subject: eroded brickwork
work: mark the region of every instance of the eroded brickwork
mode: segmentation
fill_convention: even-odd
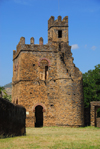
[[[99,127],[100,129],[100,117],[98,117],[97,120],[97,127]]]
[[[82,78],[82,74],[73,62],[73,59],[71,51],[71,46],[68,45],[68,18],[67,16],[62,20],[60,15],[57,20],[54,20],[54,17],[51,17],[48,22],[48,44],[46,45],[43,44],[43,40],[42,36],[39,40],[39,45],[35,45],[33,36],[30,40],[30,44],[25,44],[25,38],[23,37],[20,38],[20,41],[17,46],[17,50],[13,52],[13,79],[12,99],[15,104],[18,99],[18,105],[23,105],[26,109],[27,118],[26,119],[26,126],[29,127],[29,126],[34,127],[37,120],[39,124],[38,112],[36,115],[36,109],[42,112],[43,110],[43,126],[57,126],[55,125],[62,126],[84,126],[84,114],[83,93]]]
[[[95,126],[100,127],[100,118],[97,118],[97,109],[100,108],[100,101],[93,101],[89,104],[91,104],[91,112],[90,110],[91,118],[91,126]]]

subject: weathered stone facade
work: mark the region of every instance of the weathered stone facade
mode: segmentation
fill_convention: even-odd
[[[100,108],[100,101],[93,101],[90,103],[91,107],[91,112],[90,110],[91,117],[90,115],[91,119],[91,126],[95,126],[100,127],[100,117],[97,118],[97,109]]]
[[[48,21],[48,44],[44,45],[42,36],[39,40],[39,45],[35,45],[33,36],[30,40],[30,44],[25,44],[25,38],[23,37],[20,38],[20,41],[17,46],[17,50],[13,52],[13,76],[12,83],[13,81],[12,98],[13,102],[24,106],[27,112],[26,125],[27,127],[50,126],[84,126],[84,112],[83,95],[82,74],[73,62],[73,59],[71,51],[71,46],[68,45],[68,16],[64,17],[62,21],[61,17],[60,15],[56,21],[52,15]]]

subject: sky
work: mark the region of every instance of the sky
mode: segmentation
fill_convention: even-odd
[[[83,73],[87,72],[89,70],[93,70],[96,65],[100,64],[100,0],[0,0],[0,86],[4,86],[4,85],[9,83],[12,82],[13,72],[13,50],[16,50],[16,47],[19,41],[21,36],[25,37],[25,42],[26,44],[30,44],[30,38],[34,36],[35,42],[35,44],[39,44],[39,38],[43,36],[44,42],[45,45],[48,41],[48,20],[51,16],[55,16],[55,21],[59,15],[63,18],[68,15],[69,35],[69,45],[73,47],[71,47],[72,57],[74,57],[74,61],[73,61],[78,69]]]

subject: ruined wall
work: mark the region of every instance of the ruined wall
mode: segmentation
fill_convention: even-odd
[[[100,124],[96,124],[99,123],[99,118],[97,118],[97,109],[100,108],[100,101],[92,101],[91,103],[90,101],[91,110],[90,108],[91,112],[90,110],[90,116],[91,126],[96,126]],[[98,119],[98,122],[97,121]]]
[[[34,109],[35,105],[41,104],[45,107],[46,111],[42,114],[44,115],[43,120],[43,125],[46,126],[62,125],[71,126],[83,126],[84,124],[84,117],[83,119],[84,112],[83,107],[84,109],[83,98],[82,78],[82,74],[80,74],[79,70],[76,71],[77,68],[74,66],[71,51],[68,52],[68,46],[62,46],[60,50],[60,52],[58,48],[51,45],[47,46],[43,45],[41,46],[39,45],[35,46],[35,44],[32,48],[31,45],[29,50],[24,50],[20,53],[19,58],[20,63],[19,64],[19,70],[20,74],[19,75],[19,80],[17,84],[15,80],[12,81],[16,83],[13,86],[13,100],[17,98],[18,100],[18,104],[23,105],[26,109],[27,115],[26,119],[26,123],[27,127],[29,126],[33,127],[35,123],[35,113]],[[45,65],[48,65],[48,74],[47,79],[45,79]]]
[[[54,18],[52,15],[48,21],[48,43],[50,39],[51,41],[52,39],[52,44],[57,44],[57,42],[64,42],[68,43],[68,16],[64,17],[62,21],[61,15],[60,17],[59,15],[57,20],[54,20]],[[61,36],[63,37],[59,38],[58,37],[58,30],[61,31]]]
[[[57,119],[57,125],[78,126],[83,126],[84,124],[84,110],[83,93],[83,87],[82,74],[79,70],[75,65],[73,62],[73,59],[71,51],[71,47],[66,44],[68,43],[61,43],[61,45],[59,49],[57,60],[57,72],[58,78],[57,82],[59,87],[58,95],[59,99],[59,102],[57,102],[57,107],[59,107],[59,110],[57,109],[58,114]]]
[[[24,135],[26,132],[25,120],[26,118],[26,111],[24,107],[17,105],[15,105],[6,100],[7,99],[0,98],[0,137],[9,137],[13,136]]]
[[[52,79],[54,83],[55,78],[57,75],[56,70],[57,72],[56,63],[56,55],[54,51],[53,53],[54,48],[48,46],[42,46],[36,45],[38,46],[33,46],[33,48],[30,48],[30,51],[22,51],[19,58],[20,60],[19,68],[20,74],[20,78],[18,82],[19,83],[16,83],[16,79],[14,80],[13,81],[13,102],[15,98],[18,97],[18,104],[23,105],[26,109],[27,114],[28,112],[26,119],[27,117],[26,123],[27,127],[30,126],[34,126],[35,118],[35,111],[33,111],[33,107],[38,104],[42,104],[46,107],[46,111],[44,113],[44,121],[43,121],[45,126],[54,125],[55,125],[54,107],[52,107],[52,104],[54,104],[54,100],[56,93],[58,91],[57,87],[55,90],[55,85],[53,86],[54,92],[53,96],[51,96],[52,90]],[[44,65],[42,69],[41,63],[43,63],[43,60],[47,61],[48,69],[48,77],[46,81],[44,76],[45,74],[45,72]],[[44,52],[39,51],[41,47]],[[49,118],[49,122],[48,120]]]
[[[17,97],[18,101],[18,104],[23,105],[26,109],[27,116],[26,117],[26,125],[34,128],[36,119],[35,114],[35,107],[40,104],[43,108],[43,126],[53,126],[57,125],[72,126],[84,126],[84,114],[83,93],[82,74],[73,62],[73,59],[71,51],[71,46],[68,45],[68,18],[67,16],[62,20],[59,15],[58,20],[54,20],[54,17],[51,17],[48,22],[48,44],[43,46],[43,40],[42,36],[39,40],[39,45],[34,45],[34,38],[30,38],[30,44],[25,44],[25,38],[23,37],[20,38],[20,41],[17,46],[17,50],[13,52],[13,58],[14,68],[18,62],[18,67],[17,72],[13,72],[13,85],[12,96],[13,102]]]
[[[100,129],[100,117],[98,117],[97,120],[97,127],[99,127]]]

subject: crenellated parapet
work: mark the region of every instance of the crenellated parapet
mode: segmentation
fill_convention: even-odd
[[[60,16],[59,15],[57,20],[54,20],[54,15],[53,17],[52,15],[48,21],[48,30],[52,27],[56,26],[54,27],[58,26],[60,27],[61,26],[65,26],[66,27],[67,26],[68,28],[68,16],[65,16],[62,21],[62,17]]]
[[[23,37],[21,37],[19,42],[17,46],[16,45],[16,50],[13,50],[13,60],[17,58],[21,51],[33,51],[37,52],[41,51],[39,52],[43,51],[47,52],[50,51],[48,52],[52,51],[50,52],[55,51],[57,52],[57,50],[55,46],[51,44],[52,45],[49,44],[43,45],[43,39],[41,36],[39,39],[39,44],[34,44],[34,39],[32,36],[30,39],[30,44],[25,44],[25,38]],[[50,47],[52,48],[49,48]]]
[[[40,45],[43,45],[43,39],[44,38],[40,37],[39,42]]]
[[[35,44],[33,36],[30,39],[30,44],[25,44],[25,38],[21,37],[19,42],[16,48],[13,52],[13,67],[12,90],[12,96],[13,102],[17,104],[22,105],[26,108],[26,127],[58,126],[64,126],[77,127],[84,126],[84,110],[83,89],[82,74],[78,68],[74,64],[72,55],[71,50],[71,46],[69,46],[68,33],[68,15],[63,18],[59,15],[56,21],[52,15],[48,21],[48,43],[44,45],[43,41],[44,41],[42,37],[39,38],[39,43]]]
[[[50,45],[51,41],[53,45],[57,45],[55,44],[64,42],[68,44],[69,43],[68,38],[68,16],[66,16],[62,19],[61,15],[60,17],[59,15],[57,20],[54,20],[54,18],[52,15],[48,21],[48,42]]]
[[[21,49],[23,49],[25,46],[25,38],[23,37],[21,37],[19,42],[17,46],[16,45],[16,50],[13,50],[13,59],[17,56]]]
[[[31,37],[30,42],[30,44],[34,44],[34,39],[35,38]]]

